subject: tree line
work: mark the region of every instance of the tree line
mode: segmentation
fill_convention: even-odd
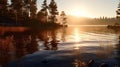
[[[56,16],[56,15],[60,14],[59,13],[57,9],[57,5],[55,1],[53,0],[51,0],[50,4],[47,4],[47,0],[44,0],[41,6],[40,12],[39,10],[37,13],[37,0],[0,0],[0,16],[8,17],[8,18],[12,19],[17,22],[24,22],[29,23],[34,21],[38,22],[43,23],[49,22],[54,23],[57,21]]]

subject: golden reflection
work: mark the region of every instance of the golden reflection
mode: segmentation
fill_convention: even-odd
[[[79,50],[79,47],[74,47],[75,50]]]
[[[74,41],[76,42],[80,42],[81,41],[80,32],[78,28],[75,28],[74,31]],[[80,48],[80,44],[75,44],[74,48],[75,50],[79,50]]]
[[[74,31],[74,36],[75,42],[77,42],[81,41],[80,34],[80,32],[78,28],[75,28]]]

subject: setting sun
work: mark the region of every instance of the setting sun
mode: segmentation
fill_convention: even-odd
[[[69,13],[72,15],[78,17],[86,17],[87,15],[88,14],[84,11],[80,9],[74,9]]]

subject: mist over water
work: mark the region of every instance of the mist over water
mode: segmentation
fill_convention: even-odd
[[[26,62],[24,63],[26,66],[28,61],[29,63],[30,58],[34,58],[32,59],[35,60],[30,62],[34,62],[30,65],[34,65],[34,63],[38,62],[37,58],[39,59],[39,62],[40,62],[44,59],[40,59],[42,58],[42,56],[44,56],[43,58],[47,59],[54,62],[55,63],[58,63],[53,61],[54,58],[57,61],[61,60],[60,59],[64,61],[68,61],[69,62],[65,65],[71,66],[69,65],[75,61],[72,60],[80,60],[86,62],[87,62],[91,59],[93,59],[98,62],[95,63],[100,63],[104,62],[111,63],[111,67],[115,64],[119,64],[119,53],[120,49],[119,44],[119,31],[116,31],[108,29],[107,28],[105,25],[94,26],[93,24],[92,26],[86,25],[82,26],[76,25],[78,26],[73,25],[64,28],[64,27],[59,29],[49,30],[29,31],[26,30],[28,29],[20,28],[20,31],[16,30],[14,30],[15,28],[11,31],[7,30],[7,29],[5,30],[1,28],[1,32],[3,32],[0,37],[1,49],[0,48],[1,54],[0,56],[1,60],[0,59],[1,64],[0,65],[3,65],[8,64],[9,66],[10,67],[11,67],[11,64],[9,64],[8,63],[16,64],[17,60],[22,60]],[[76,55],[80,57],[78,59],[76,56]],[[37,55],[41,56],[40,58],[39,56],[38,58]],[[63,63],[59,63],[60,65]],[[34,56],[36,56],[37,57],[35,58]],[[21,58],[24,57],[24,59]],[[41,64],[42,63],[38,64],[41,65]],[[53,67],[54,67],[54,63],[53,65]],[[45,67],[44,64],[43,67]],[[47,53],[47,57],[46,55]],[[54,52],[55,51],[57,52]],[[51,64],[52,66],[52,63]]]

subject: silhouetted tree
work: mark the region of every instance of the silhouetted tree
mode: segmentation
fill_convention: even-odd
[[[37,0],[11,0],[11,9],[14,15],[15,19],[19,21],[22,20],[27,21],[29,19],[29,15],[31,19],[35,19],[36,17],[36,13],[37,9],[36,4]]]
[[[5,15],[7,12],[7,4],[8,6],[7,1],[9,0],[0,0],[0,15]]]
[[[24,5],[23,9],[23,13],[24,21],[28,21],[29,17],[30,7],[30,0],[23,0]]]
[[[50,17],[51,22],[55,23],[56,17],[57,14],[58,16],[57,6],[56,2],[53,0],[51,0],[50,4],[49,5],[49,11],[51,16]]]
[[[36,17],[37,8],[36,4],[37,0],[31,0],[30,3],[30,17],[31,19],[35,19]]]
[[[48,1],[44,0],[44,2],[43,2],[41,11],[44,11],[45,16],[49,15],[48,14],[47,11],[48,5],[47,7],[47,2]]]
[[[10,11],[11,13],[9,14],[12,14],[12,17],[15,21],[16,19],[16,22],[24,20],[23,19],[23,9],[24,5],[23,0],[11,0],[11,2],[10,9],[11,7]]]
[[[67,19],[66,15],[64,11],[62,11],[60,15],[61,17],[62,25],[65,25],[67,23]]]
[[[116,12],[117,16],[115,17],[118,19],[120,19],[120,2],[119,2],[117,11]]]
[[[22,14],[23,2],[22,0],[11,0],[11,6],[15,13],[16,13],[20,18]]]
[[[45,14],[41,11],[40,10],[37,14],[37,20],[41,23],[47,21],[45,20],[46,16],[43,15]]]
[[[42,9],[38,12],[37,16],[39,20],[39,21],[43,22],[47,22],[47,18],[48,14],[47,10],[48,6],[47,5],[47,1],[45,0],[44,1],[42,5]]]

